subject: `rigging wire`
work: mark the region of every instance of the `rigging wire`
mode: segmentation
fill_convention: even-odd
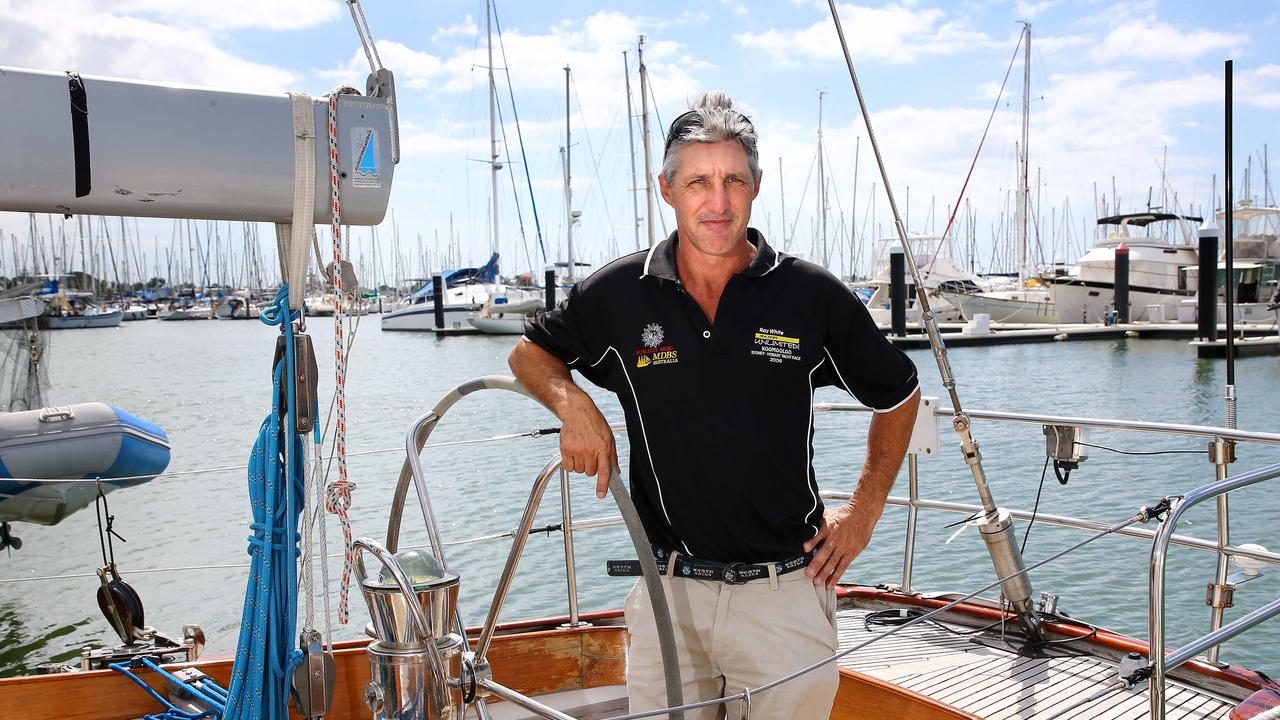
[[[529,191],[537,241],[544,265],[548,262],[533,189],[520,123],[514,97],[513,89],[510,77],[509,64],[505,54],[505,47],[497,10],[496,3],[492,5],[494,24],[497,29],[500,49],[503,60],[504,72],[507,77],[509,95],[521,154],[522,164],[525,172],[527,185]],[[506,141],[504,127],[504,146]],[[521,223],[522,235],[523,233],[523,223]]]
[[[577,102],[579,114],[582,124],[581,133],[585,137],[588,151],[591,158],[596,178],[598,183],[600,175],[599,159],[594,149],[587,126],[585,115],[576,83],[576,79],[571,76],[570,80],[573,90],[574,97]],[[601,201],[611,236],[615,227],[608,204],[606,194],[596,189]],[[604,147],[607,147],[611,136],[611,132],[606,136]]]
[[[790,251],[790,245],[794,240],[795,231],[798,224],[813,174],[814,169],[817,161],[817,151],[815,149],[807,175],[805,184],[802,189],[802,194],[799,201],[794,219],[789,232],[783,239],[784,243],[783,249],[785,253]],[[784,228],[786,219],[783,218]]]
[[[521,243],[530,271],[535,270],[529,250],[529,245],[521,208],[517,183],[514,173],[508,172],[507,174],[511,182],[515,211]],[[495,104],[497,112],[498,122],[502,137],[503,151],[505,155],[507,169],[511,166],[510,144],[507,137],[501,102]],[[497,91],[495,78],[491,91],[496,95]]]
[[[983,147],[992,122],[999,107],[1000,101],[1018,54],[1018,49],[1021,48],[1026,31],[1025,27],[1015,48],[1013,54],[985,127],[977,149],[972,160],[953,210],[941,237],[945,239],[952,226],[970,180]],[[930,272],[939,255],[943,243],[939,243],[925,270]]]

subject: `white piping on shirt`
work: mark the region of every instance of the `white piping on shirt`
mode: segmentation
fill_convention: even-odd
[[[880,409],[878,408],[871,408],[874,414],[882,414],[891,412],[901,406],[914,395],[915,391],[919,386],[919,382],[917,377],[914,388],[901,400],[892,407]],[[852,392],[840,372],[838,365],[831,356],[829,351],[824,345],[823,350],[831,362],[841,384],[849,395],[855,399],[858,399]]]
[[[900,407],[913,397],[919,388],[919,382],[917,378],[915,385],[909,393],[901,400],[892,407],[881,409],[873,409],[873,414],[882,414],[892,412]]]
[[[661,243],[655,243],[649,250],[647,254],[641,275],[639,276],[641,279],[645,277],[649,274],[649,266],[654,253],[660,244]]]
[[[771,272],[779,266],[783,257],[783,253],[775,251],[775,261],[773,265],[765,271],[762,275],[766,275]]]
[[[813,404],[814,389],[813,384],[813,375],[827,359],[820,359],[819,363],[812,368],[809,374],[809,402],[810,414],[808,426],[804,441],[805,445],[804,451],[805,463],[804,473],[809,483],[811,495],[813,499],[813,507],[805,514],[806,518],[819,508],[819,496],[815,478],[811,472],[811,463],[810,456],[814,417]],[[813,537],[817,535],[820,527],[814,525],[810,525],[813,529]]]
[[[647,435],[637,394],[621,355],[614,347],[610,346],[592,366],[598,365],[611,350],[616,355],[621,369],[628,382],[642,433],[642,438],[649,461],[658,495],[659,503],[664,518],[674,532],[674,527],[667,512],[660,482],[652,454],[648,444]],[[692,556],[692,552],[682,539],[677,538],[686,554]]]

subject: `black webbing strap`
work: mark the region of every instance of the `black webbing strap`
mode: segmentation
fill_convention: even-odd
[[[68,71],[71,123],[74,158],[75,182],[75,198],[86,197],[91,192],[91,175],[87,99],[87,94],[82,80],[78,74]]]

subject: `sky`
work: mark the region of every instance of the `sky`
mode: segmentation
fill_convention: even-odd
[[[1098,215],[1159,207],[1185,213],[1208,212],[1222,203],[1224,60],[1234,60],[1235,196],[1251,195],[1258,203],[1270,202],[1262,168],[1275,146],[1280,108],[1280,0],[1205,2],[1014,0],[904,1],[837,5],[897,202],[911,231],[940,234],[977,157],[956,222],[957,252],[982,269],[1010,269],[1022,100],[1022,21],[1031,23],[1029,164],[1034,260],[1077,258],[1093,239]],[[596,266],[637,248],[633,196],[641,209],[639,246],[647,246],[640,141],[637,39],[643,34],[656,146],[667,124],[705,89],[730,93],[757,127],[764,176],[751,221],[778,247],[820,261],[817,155],[820,93],[827,204],[826,262],[840,274],[869,272],[876,265],[875,240],[893,233],[889,207],[825,0],[693,0],[654,2],[496,0],[495,55],[507,164],[499,179],[499,248],[505,275],[543,267],[532,207],[535,202],[547,259],[564,261],[566,213],[560,148],[565,144],[565,65],[572,69],[570,104],[573,209],[583,212],[574,230],[576,259]],[[369,68],[344,2],[337,0],[0,0],[0,65],[268,92],[303,91],[319,96],[340,84],[362,87]],[[372,265],[374,234],[361,227],[352,232],[352,251],[365,275],[413,277],[445,263],[483,263],[490,247],[489,145],[484,0],[363,1],[382,63],[396,74],[402,151],[387,219],[376,231],[381,265]],[[171,240],[171,221],[139,222],[144,251],[156,257]],[[631,73],[636,155],[629,150],[624,51]],[[26,238],[27,218],[0,213],[3,234]],[[669,209],[653,223],[658,237],[675,228]],[[262,228],[263,248],[273,253],[270,229]],[[980,155],[976,152],[989,118],[990,130]]]

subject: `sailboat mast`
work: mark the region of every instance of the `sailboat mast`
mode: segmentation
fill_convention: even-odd
[[[486,0],[486,14],[487,36],[489,100],[491,157],[491,178],[492,220],[491,253],[498,253],[499,222],[498,193],[498,173],[502,166],[499,161],[499,157],[496,130],[496,88],[493,69],[492,24],[491,19],[491,2]]]
[[[783,178],[783,166],[781,155],[778,159],[779,169],[778,182],[780,194],[782,222],[781,229],[782,244],[784,251],[789,251],[789,239],[787,235],[787,217],[785,199],[785,192]]]
[[[632,108],[632,97],[629,73],[629,65],[627,59],[627,50],[622,52],[624,63],[624,71],[626,94],[629,144],[630,152],[629,156],[631,169],[631,193],[633,208],[633,227],[635,238],[635,250],[640,250],[640,219],[637,194],[638,188],[636,176],[634,132],[634,116]]]
[[[654,214],[653,173],[651,161],[649,119],[648,114],[647,71],[643,58],[643,45],[646,39],[642,34],[638,41],[638,58],[642,112],[642,140],[646,180],[646,227],[648,246],[653,247],[655,243],[653,218]]]
[[[1017,218],[1016,223],[1018,234],[1018,266],[1019,288],[1025,287],[1027,271],[1028,194],[1028,153],[1030,86],[1031,36],[1031,24],[1024,21],[1024,66],[1021,141],[1019,151]]]
[[[571,169],[570,92],[570,66],[565,66],[565,117],[566,123],[564,157],[564,173],[566,224],[566,232],[568,271],[567,278],[571,284],[575,281],[575,262],[573,248],[573,224],[574,220],[572,206]]]
[[[821,259],[821,263],[825,268],[829,262],[829,254],[827,245],[826,230],[827,200],[824,169],[822,120],[823,98],[825,91],[819,91],[817,166],[819,185],[820,206],[819,219],[819,243]]]

